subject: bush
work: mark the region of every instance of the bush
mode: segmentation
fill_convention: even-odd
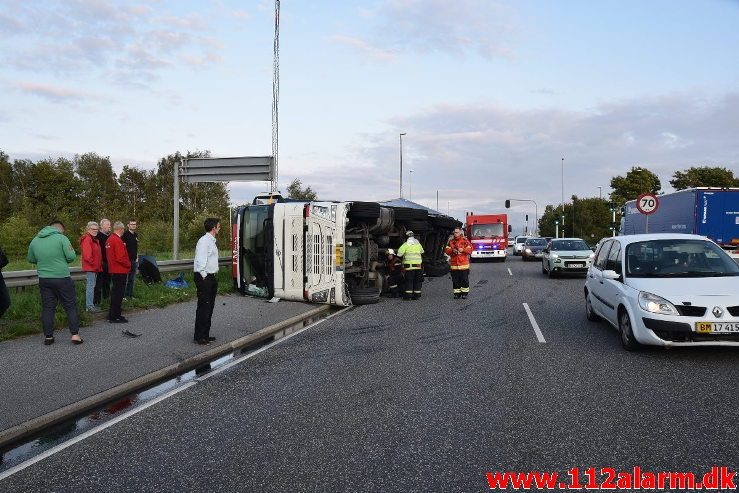
[[[0,245],[9,257],[13,259],[25,259],[28,249],[28,245],[40,229],[32,225],[25,217],[13,215],[0,224]]]

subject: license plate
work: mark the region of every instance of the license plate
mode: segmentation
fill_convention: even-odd
[[[696,332],[701,333],[739,333],[739,322],[696,322]]]
[[[583,263],[569,263],[568,262],[567,267],[577,268],[581,268],[585,267],[585,264]]]

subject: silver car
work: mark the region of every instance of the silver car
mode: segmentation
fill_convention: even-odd
[[[557,239],[552,239],[544,250],[542,260],[542,274],[548,274],[550,278],[560,274],[586,274],[592,262],[594,253],[585,241],[579,238],[559,238]]]

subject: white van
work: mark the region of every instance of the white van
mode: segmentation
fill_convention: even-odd
[[[525,241],[532,236],[526,235],[519,235],[521,236],[516,236],[515,240],[513,244],[513,255],[522,255],[523,250]]]

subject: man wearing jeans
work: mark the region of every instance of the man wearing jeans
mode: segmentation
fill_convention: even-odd
[[[94,305],[94,295],[97,276],[102,270],[102,254],[99,242],[96,237],[99,230],[98,222],[90,221],[87,225],[86,232],[80,239],[80,243],[82,260],[81,264],[83,272],[86,272],[86,293],[85,297],[86,311],[91,312],[99,312],[100,308]]]
[[[130,219],[128,223],[128,229],[122,234],[122,239],[126,247],[131,265],[130,270],[128,274],[125,289],[124,298],[133,298],[133,287],[138,265],[138,248],[137,221],[134,219]]]
[[[209,218],[204,221],[204,228],[206,232],[197,242],[194,263],[194,277],[197,290],[197,304],[194,337],[195,344],[207,345],[216,339],[209,334],[218,286],[216,275],[219,269],[218,260],[218,250],[215,238],[220,229],[220,220],[216,218]]]
[[[30,243],[27,256],[28,263],[37,264],[37,272],[42,305],[42,322],[45,338],[44,345],[50,345],[54,343],[54,316],[57,304],[61,301],[67,315],[72,343],[81,345],[82,341],[79,335],[79,317],[76,301],[76,294],[68,264],[74,260],[76,255],[69,240],[63,233],[65,228],[61,221],[55,220],[48,226],[43,228]]]

